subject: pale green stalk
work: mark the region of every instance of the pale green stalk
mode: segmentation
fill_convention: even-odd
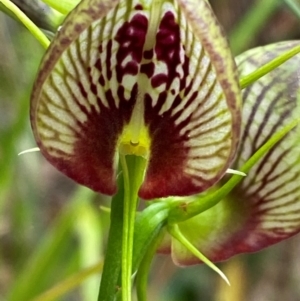
[[[136,213],[138,198],[138,191],[141,183],[143,179],[146,161],[143,157],[128,155],[127,156],[120,154],[120,161],[123,173],[124,179],[124,203],[123,226],[122,251],[122,269],[121,273],[122,287],[122,301],[131,301],[131,291],[132,283],[131,279],[132,273],[133,248],[134,238],[134,229]]]
[[[131,301],[131,274],[132,260],[130,260],[130,227],[132,216],[132,212],[130,212],[130,183],[129,174],[125,157],[125,155],[120,155],[120,161],[124,177],[124,204],[123,223],[122,246],[122,269],[121,273],[122,283],[122,301]]]
[[[150,269],[153,258],[154,257],[164,235],[165,235],[164,231],[160,231],[160,232],[157,236],[148,247],[148,248],[140,264],[136,277],[136,283],[137,297],[138,301],[147,301],[147,291],[148,277],[150,273]]]
[[[24,25],[33,35],[41,44],[44,48],[48,48],[50,42],[48,38],[46,36],[29,18],[13,3],[9,0],[0,0],[0,4],[1,3],[15,15]]]

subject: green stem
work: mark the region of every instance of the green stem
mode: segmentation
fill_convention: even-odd
[[[1,3],[15,15],[24,25],[33,35],[41,44],[43,47],[47,49],[50,43],[50,42],[43,32],[22,12],[15,4],[8,0],[0,0],[0,4]]]
[[[133,271],[137,270],[145,254],[152,243],[157,237],[167,223],[170,206],[167,201],[161,201],[156,203],[152,203],[146,208],[137,216],[135,224],[134,246],[133,257]]]
[[[132,261],[130,251],[130,241],[131,221],[134,216],[132,218],[132,212],[130,204],[130,185],[129,174],[125,157],[125,155],[121,155],[120,160],[124,176],[124,184],[125,190],[124,199],[123,222],[122,248],[122,301],[131,301],[131,279]],[[137,200],[133,200],[134,202]]]
[[[167,201],[151,202],[148,207],[143,210],[142,212],[138,212],[135,222],[134,245],[133,251],[132,268],[133,273],[138,270],[141,263],[144,257],[148,250],[160,234],[167,222],[168,214],[170,205]],[[117,300],[120,301],[121,299],[121,295],[119,292],[117,295]],[[121,287],[121,280],[119,277],[119,287]]]
[[[146,160],[141,157],[128,155],[129,156],[120,155],[120,160],[124,176],[124,187],[125,191],[124,198],[123,229],[122,248],[122,271],[121,275],[122,283],[122,301],[131,301],[131,286],[132,267],[133,253],[134,231],[135,220],[138,200],[138,191],[141,183],[143,179],[144,175]]]
[[[136,280],[137,297],[138,301],[147,301],[147,290],[148,276],[149,274],[152,261],[157,249],[158,248],[165,233],[161,231],[159,233],[151,243],[148,248],[140,265],[137,273]]]
[[[118,290],[118,280],[121,268],[122,244],[123,215],[124,187],[123,176],[122,172],[118,177],[118,191],[116,195],[112,198],[111,209],[111,219],[106,256],[105,258],[102,276],[98,298],[98,301],[113,301]]]
[[[191,218],[212,207],[219,203],[222,199],[228,195],[231,191],[244,177],[237,175],[233,175],[221,188],[211,193],[199,197],[196,201],[189,203],[180,203],[175,207],[170,210],[168,222],[170,224],[176,224]],[[250,170],[268,151],[288,133],[296,126],[300,123],[300,118],[297,118],[285,126],[282,130],[278,132],[274,135],[262,146],[258,149],[242,167],[240,171],[247,174]]]

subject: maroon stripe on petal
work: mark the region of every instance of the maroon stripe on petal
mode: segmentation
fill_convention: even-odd
[[[240,229],[236,231],[224,245],[224,249],[231,249],[227,257],[239,253],[256,251],[294,235],[300,231],[300,185],[300,151],[298,146],[299,126],[297,126],[271,149],[250,172],[241,184],[232,192],[232,198],[237,202],[243,202],[246,209],[244,220],[241,224]],[[299,86],[298,66],[300,65],[300,56],[297,55],[249,87],[245,92],[243,115],[247,135],[243,135],[242,143],[236,164],[236,168],[240,167],[248,158],[274,134],[284,126],[299,116],[298,92]],[[251,50],[242,55],[243,61],[239,67],[242,73],[245,74],[270,60],[279,54],[299,44],[296,40],[295,42],[285,42]],[[246,62],[250,56],[251,63]],[[248,151],[251,146],[251,152]]]
[[[138,76],[134,66],[138,65],[143,53],[143,46],[147,29],[147,19],[139,13],[130,16],[124,6],[118,7],[101,20],[96,21],[83,31],[79,35],[56,59],[53,69],[41,69],[39,81],[47,72],[48,74],[42,85],[37,85],[33,94],[32,117],[32,123],[37,141],[42,153],[54,166],[77,182],[99,192],[111,195],[116,193],[116,170],[118,162],[118,148],[119,138],[125,125],[129,123],[138,93],[138,86],[135,79],[128,84],[126,76]],[[124,18],[124,13],[128,19],[114,24],[111,20]],[[129,35],[133,35],[136,39],[131,39]],[[130,56],[131,61],[127,62]]]
[[[223,176],[229,163],[233,145],[233,136],[237,133],[232,128],[233,120],[223,92],[209,58],[199,41],[190,28],[188,22],[182,14],[177,16],[175,12],[167,11],[162,17],[158,29],[153,53],[156,64],[150,80],[154,91],[145,92],[145,124],[149,131],[149,135],[151,139],[150,156],[145,178],[138,195],[145,199],[150,199],[172,195],[184,196],[201,192],[211,186]]]
[[[240,114],[239,108],[240,98],[233,61],[227,44],[207,3],[200,2],[207,17],[199,20],[202,24],[199,28],[183,14],[175,1],[120,1],[117,6],[115,1],[111,4],[97,0],[83,0],[67,18],[60,31],[54,39],[44,59],[32,93],[31,114],[32,127],[38,144],[45,157],[60,170],[78,182],[102,193],[113,194],[116,190],[116,170],[119,147],[123,142],[121,135],[126,124],[126,135],[132,135],[135,143],[149,138],[150,149],[146,156],[149,160],[144,182],[139,191],[140,198],[150,199],[172,195],[188,195],[201,192],[216,183],[225,173],[235,155],[239,138]],[[211,30],[216,35],[217,39],[211,39]],[[197,35],[193,33],[196,26]]]
[[[228,197],[212,208],[189,220],[179,224],[180,229],[187,238],[205,255],[212,261],[221,261],[240,253],[253,252],[257,251],[288,238],[300,232],[300,165],[299,126],[297,126],[272,148],[268,152],[252,169],[243,180]],[[247,88],[244,92],[242,141],[234,168],[239,169],[251,156],[259,148],[274,134],[295,118],[299,118],[299,77],[300,55],[297,55]],[[238,57],[239,67],[242,74],[247,74],[264,64],[282,52],[298,45],[298,41],[293,42],[285,42],[254,49],[247,52]],[[193,256],[177,242],[172,240],[172,256],[177,265],[187,265],[200,263],[198,259]],[[163,250],[168,250],[168,244],[163,244]]]

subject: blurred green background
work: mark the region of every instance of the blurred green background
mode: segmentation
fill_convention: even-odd
[[[38,153],[31,153],[18,156],[19,152],[36,146],[30,128],[29,113],[29,102],[30,92],[38,66],[44,50],[25,28],[0,11],[0,301],[55,300],[78,301],[96,301],[101,274],[95,273],[79,286],[59,298],[52,299],[45,296],[39,299],[34,298],[58,283],[81,270],[99,263],[103,259],[110,216],[99,206],[109,206],[109,200],[75,184],[57,171]],[[149,284],[149,301],[196,301],[200,300],[231,301],[295,301],[300,300],[300,236],[252,255],[241,255],[220,265],[231,281],[232,287],[227,287],[207,266],[197,266],[185,269],[180,269],[174,266],[169,257],[159,255],[154,262]],[[291,1],[271,0],[210,0],[211,4],[229,37],[235,55],[254,46],[300,37],[300,19],[296,10],[291,10]],[[47,29],[47,9],[42,6],[38,14],[32,16],[39,25]],[[15,1],[22,6],[26,1]]]

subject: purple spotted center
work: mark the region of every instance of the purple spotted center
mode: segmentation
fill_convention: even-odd
[[[117,63],[116,68],[117,80],[120,85],[108,89],[105,94],[106,99],[109,104],[109,108],[105,107],[102,100],[98,98],[98,104],[100,108],[100,116],[95,110],[90,113],[84,111],[88,116],[87,122],[80,125],[82,134],[76,142],[73,160],[77,163],[72,166],[72,174],[76,179],[78,174],[86,174],[85,181],[92,184],[93,189],[103,192],[103,182],[111,184],[105,187],[105,193],[112,194],[116,192],[116,187],[112,164],[114,157],[117,140],[125,124],[128,124],[137,98],[138,87],[135,83],[129,100],[125,98],[122,82],[126,75],[138,75],[140,71],[148,77],[154,90],[164,83],[169,90],[175,77],[180,77],[176,69],[182,63],[180,59],[180,31],[172,13],[168,11],[162,18],[156,37],[154,48],[143,51],[144,44],[148,26],[148,19],[142,14],[135,14],[132,19],[121,26],[117,33],[115,39],[120,45],[116,54]],[[188,138],[179,135],[180,130],[189,122],[189,118],[176,127],[175,120],[182,114],[183,108],[171,117],[171,109],[160,116],[159,112],[167,97],[167,91],[163,91],[159,95],[156,105],[152,106],[152,99],[150,94],[146,93],[144,98],[145,104],[145,124],[148,128],[151,139],[150,159],[145,181],[140,192],[143,198],[149,199],[153,197],[152,192],[163,195],[173,186],[173,194],[178,194],[190,186],[190,180],[181,173],[187,157],[188,149],[183,146],[183,141]],[[99,83],[103,86],[112,78],[111,66],[112,40],[106,49],[107,64],[105,77],[102,73],[102,66],[99,58],[94,66],[100,71]],[[142,59],[151,60],[155,52],[157,60],[164,62],[168,69],[168,73],[154,74],[155,63],[151,61],[141,64]],[[185,78],[188,74],[189,59],[185,56],[183,64],[184,75],[180,79],[180,90],[185,89],[186,95],[192,87],[186,87]],[[122,110],[116,107],[111,90],[116,88]],[[177,94],[171,108],[176,108],[181,102],[181,97]],[[90,74],[91,92],[97,95],[96,85],[92,82]],[[82,94],[85,98],[89,92],[84,90],[82,83],[78,81]],[[188,105],[197,95],[196,91],[189,100]],[[123,62],[129,57],[133,58],[125,64]],[[91,73],[93,68],[88,67],[86,72]],[[181,186],[176,185],[180,176]],[[99,44],[99,52],[103,51],[103,47]],[[102,182],[96,182],[100,175]]]

